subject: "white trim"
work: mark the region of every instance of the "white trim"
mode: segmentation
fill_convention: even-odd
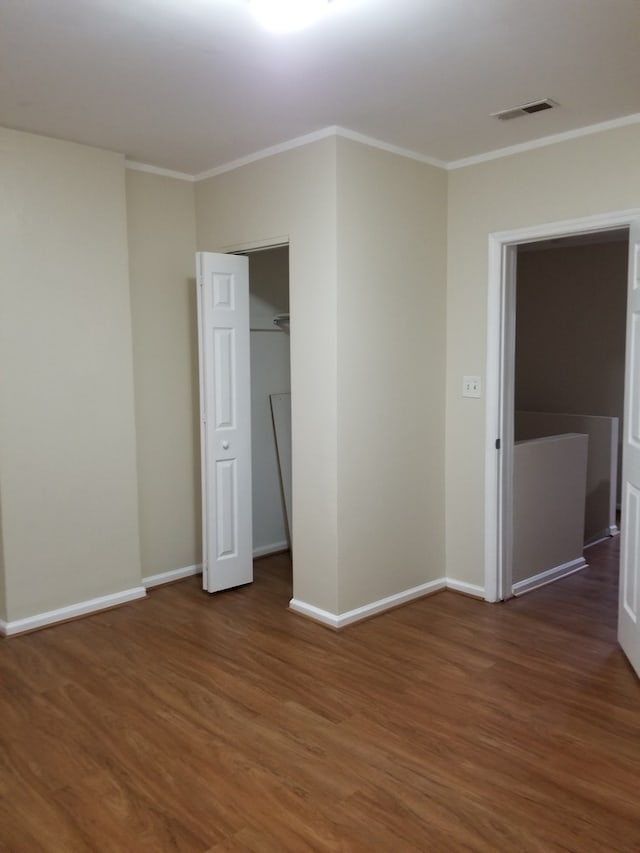
[[[337,126],[335,129],[336,136],[344,138],[406,158],[433,166],[442,169],[447,169],[448,165],[445,161],[407,149],[358,133],[347,128]]]
[[[446,588],[450,590],[480,599],[484,599],[485,595],[485,591],[483,586],[468,583],[451,578],[446,578]]]
[[[488,285],[487,342],[485,386],[486,404],[485,468],[485,600],[493,603],[502,599],[500,566],[502,555],[499,545],[500,537],[497,527],[500,516],[498,512],[498,504],[500,493],[499,460],[495,446],[496,438],[501,437],[500,426],[500,384],[501,368],[500,345],[502,334],[501,307],[502,273],[502,246],[489,235]]]
[[[278,248],[290,245],[289,235],[281,235],[275,237],[224,246],[218,249],[219,252],[227,254],[234,254],[256,252]]]
[[[640,112],[619,118],[539,138],[526,142],[490,151],[446,163],[446,170],[454,170],[467,167],[502,158],[586,136],[606,131],[640,123]]]
[[[501,541],[503,521],[499,504],[501,481],[509,473],[500,470],[495,460],[495,437],[504,438],[504,407],[503,403],[505,322],[503,317],[506,279],[506,247],[521,243],[586,233],[628,226],[640,217],[640,208],[634,208],[488,234],[487,354],[487,363],[485,383],[486,395],[485,446],[485,601],[494,602],[508,596],[508,589],[502,590],[503,570],[500,564],[502,553]]]
[[[156,574],[142,578],[142,584],[147,589],[155,587],[202,573],[202,564],[197,564]]]
[[[322,129],[258,151],[243,157],[195,175],[191,179],[197,182],[208,179],[269,157],[331,137],[340,137],[403,157],[442,169],[447,169],[448,165],[445,161],[388,143],[356,132],[340,126],[329,126]]]
[[[269,157],[331,137],[336,135],[336,126],[331,126],[275,145],[255,152],[245,156],[197,174],[192,177],[197,182],[208,179]]]
[[[570,575],[587,567],[588,565],[582,556],[576,559],[549,569],[522,581],[513,584],[513,594],[517,596]]]
[[[611,535],[607,533],[606,535],[602,536],[602,535],[595,539],[583,544],[583,551],[588,549],[603,542],[608,541],[611,537]]]
[[[289,550],[289,543],[286,539],[282,541],[273,543],[253,549],[253,557],[257,558]]]
[[[183,172],[175,171],[142,163],[140,162],[125,160],[125,168],[128,169],[176,179],[189,182],[195,182],[195,176]]]
[[[619,526],[616,524],[612,525],[610,525],[608,529],[609,536],[613,537],[614,536],[619,535],[620,531]]]
[[[341,628],[353,623],[430,594],[446,588],[447,582],[445,578],[441,578],[367,604],[341,614],[335,614],[296,599],[291,599],[289,606],[291,610],[335,629]]]
[[[0,633],[5,637],[43,627],[120,605],[145,597],[146,593],[144,586],[139,586],[116,593],[95,598],[64,607],[17,620],[8,622],[0,621]]]
[[[197,182],[214,177],[266,158],[331,137],[341,137],[409,159],[449,171],[467,167],[585,136],[640,123],[640,112],[619,118],[548,136],[452,161],[446,161],[370,137],[340,126],[330,126],[257,151],[245,156],[193,175],[138,162],[125,160],[126,168],[190,182]]]

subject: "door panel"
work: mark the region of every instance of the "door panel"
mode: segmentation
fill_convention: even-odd
[[[618,635],[620,644],[636,672],[640,677],[640,626],[639,601],[640,573],[640,222],[634,222],[630,229],[629,252],[629,275],[626,354],[624,441],[623,445],[621,550]]]
[[[200,371],[203,537],[203,587],[212,592],[251,582],[253,578],[252,553],[249,301],[248,258],[240,256],[198,252],[198,315]]]

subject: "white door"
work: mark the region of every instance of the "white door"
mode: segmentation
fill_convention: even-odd
[[[253,581],[252,546],[250,374],[249,291],[248,258],[241,256],[212,253],[197,253],[197,272],[201,432],[203,571],[203,587],[211,593]]]
[[[622,512],[620,582],[618,635],[620,644],[636,672],[640,677],[640,221],[635,221],[630,228],[629,251],[629,274],[625,382],[625,404],[622,479]]]

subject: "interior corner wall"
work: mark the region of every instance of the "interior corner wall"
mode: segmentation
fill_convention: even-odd
[[[341,613],[445,577],[444,506],[444,371],[445,349],[447,173],[443,170],[339,137],[337,141],[338,326],[338,492],[339,604]]]
[[[337,578],[336,317],[336,138],[328,138],[256,162],[196,183],[197,250],[222,251],[289,242],[291,330],[290,334],[293,449],[293,592],[296,599],[334,614],[338,612]]]
[[[487,348],[488,267],[488,238],[491,233],[640,207],[640,171],[636,160],[640,144],[640,125],[632,125],[558,143],[449,172],[447,324],[447,379],[446,510],[448,575],[473,584],[484,584],[485,452],[487,441],[485,399],[461,398],[462,375],[485,375]]]
[[[196,236],[194,183],[134,170],[126,170],[127,216],[131,297],[141,553],[142,573],[145,577],[196,565],[201,562],[201,529],[198,376],[195,264]]]
[[[0,224],[0,466],[7,621],[13,621],[140,586],[140,579],[131,330],[127,253],[124,160],[119,154],[0,128],[0,185],[3,189]]]

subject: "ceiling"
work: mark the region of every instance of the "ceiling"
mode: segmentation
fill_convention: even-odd
[[[247,0],[3,0],[0,9],[0,125],[120,151],[133,161],[194,175],[329,126],[338,126],[445,163],[640,113],[640,0],[332,0],[327,16],[310,30],[278,36],[261,29],[252,17]],[[502,123],[489,113],[547,96],[560,107]]]

